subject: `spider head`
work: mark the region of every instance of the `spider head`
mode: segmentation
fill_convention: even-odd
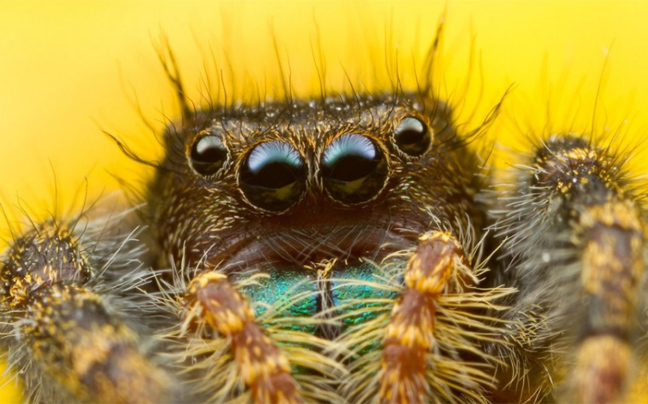
[[[263,103],[258,105],[218,107],[197,113],[180,128],[170,127],[166,134],[167,154],[150,192],[150,200],[160,256],[222,268],[274,264],[302,265],[327,259],[377,258],[391,251],[411,247],[420,233],[455,216],[455,212],[471,205],[464,149],[450,125],[450,115],[445,104],[413,94],[390,94],[379,96],[336,97],[318,101],[300,101]]]

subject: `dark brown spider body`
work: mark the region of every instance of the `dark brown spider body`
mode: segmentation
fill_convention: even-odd
[[[366,258],[379,259],[386,254],[378,254],[382,245],[389,244],[392,252],[414,245],[418,236],[438,223],[447,223],[448,228],[468,228],[468,217],[480,228],[483,221],[474,200],[478,184],[475,174],[479,159],[459,144],[460,140],[449,123],[446,107],[429,100],[425,106],[418,94],[379,96],[332,99],[321,101],[295,101],[289,105],[283,102],[254,107],[225,108],[201,113],[180,128],[170,127],[166,136],[168,154],[150,191],[150,202],[161,258],[175,257],[178,267],[182,258],[192,265],[202,260],[209,266],[245,265],[244,269],[261,264],[280,264],[301,265],[328,259]],[[323,183],[321,161],[324,151],[334,139],[344,134],[368,135],[375,142],[384,156],[385,173],[366,202],[350,203],[333,199]],[[287,209],[276,212],[255,205],[248,200],[239,183],[244,160],[255,146],[270,141],[284,142],[298,152],[304,163],[302,188]],[[395,126],[405,116],[423,116],[434,138],[431,151],[420,158],[413,158],[400,151],[393,138]],[[222,139],[225,156],[222,171],[205,177],[186,164],[192,145],[205,135]]]
[[[433,44],[424,65],[425,78],[416,91],[389,91],[294,100],[285,87],[285,100],[191,108],[172,62],[163,66],[181,98],[182,121],[167,128],[164,137],[165,154],[160,163],[145,162],[157,170],[138,215],[126,213],[83,222],[86,212],[71,220],[54,218],[16,236],[0,267],[3,342],[10,365],[22,375],[32,402],[108,402],[112,403],[213,402],[293,403],[310,402],[450,403],[561,400],[598,403],[622,401],[632,381],[632,368],[646,363],[639,339],[646,311],[644,263],[646,211],[613,153],[573,135],[555,136],[523,161],[505,190],[488,191],[482,168],[484,155],[470,142],[491,123],[501,105],[473,132],[463,133],[450,108],[436,97],[428,80],[437,44]],[[128,155],[142,161],[118,141]]]
[[[199,268],[183,315],[185,320],[216,327],[223,321],[222,304],[239,313],[242,325],[253,322],[249,306],[221,279],[211,279],[210,271],[226,274],[255,308],[261,324],[264,313],[274,311],[279,304],[286,306],[279,314],[294,317],[295,340],[312,338],[350,363],[349,351],[358,343],[341,343],[354,326],[359,330],[364,320],[375,320],[375,313],[356,313],[366,299],[368,308],[396,298],[395,290],[402,284],[402,258],[398,259],[401,272],[390,274],[392,285],[366,261],[381,262],[392,253],[411,249],[419,243],[419,236],[433,231],[451,238],[433,242],[428,247],[450,262],[473,253],[474,241],[480,239],[484,220],[475,197],[479,192],[478,159],[454,130],[448,107],[418,93],[329,98],[322,101],[294,101],[197,113],[180,128],[172,127],[166,132],[167,154],[149,194],[161,266]],[[412,290],[401,315],[408,319],[422,317],[406,327],[417,327],[433,314],[437,291],[428,296]],[[402,352],[400,337],[395,336],[385,360],[409,366],[408,354],[423,359],[423,364],[411,367],[412,378],[425,380],[426,349],[411,347]],[[218,329],[234,340],[249,339],[255,341],[259,332],[256,323],[251,329]],[[417,388],[387,401],[418,400],[427,394],[424,380]],[[286,361],[274,345],[263,345],[261,357],[275,357],[278,362]],[[285,383],[286,372],[282,371],[268,378],[279,377],[288,397],[294,398],[295,383]],[[348,390],[332,401],[348,399],[364,391]],[[251,173],[260,157],[268,160],[257,174]],[[265,279],[266,286],[248,285],[250,279]],[[326,362],[313,346],[312,361]],[[326,389],[341,389],[337,382],[328,381]],[[304,373],[317,374],[319,370],[311,365]],[[323,387],[312,387],[309,393],[314,396]],[[254,397],[262,396],[248,381]],[[283,390],[269,383],[268,391]],[[430,308],[431,312],[419,313],[420,308]],[[438,279],[441,289],[448,280]],[[446,251],[445,242],[456,246]],[[454,355],[473,355],[457,350]],[[234,343],[233,351],[245,349]],[[232,299],[243,304],[232,307]],[[360,350],[377,351],[367,347]]]

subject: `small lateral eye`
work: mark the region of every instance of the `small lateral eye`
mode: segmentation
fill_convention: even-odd
[[[222,168],[228,157],[228,152],[219,136],[211,135],[196,138],[190,150],[190,165],[197,173],[203,176],[208,176],[213,174]]]
[[[306,168],[302,157],[292,145],[281,141],[268,141],[255,146],[243,160],[239,173],[239,185],[243,194],[252,205],[265,210],[276,212],[285,211],[300,200],[306,188]]]
[[[399,122],[394,131],[394,138],[395,144],[401,152],[409,156],[416,157],[423,155],[428,149],[431,143],[432,135],[426,124],[419,119],[414,117],[406,117]]]
[[[388,171],[387,163],[384,153],[375,141],[366,136],[357,134],[345,134],[333,140],[324,152],[322,158],[321,169],[324,187],[333,199],[343,204],[352,205],[370,201],[376,197],[385,185]]]

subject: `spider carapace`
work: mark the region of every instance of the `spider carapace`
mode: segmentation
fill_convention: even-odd
[[[501,189],[491,190],[482,155],[472,140],[488,126],[499,105],[479,129],[462,135],[450,108],[424,86],[414,92],[401,91],[219,106],[194,112],[185,101],[182,121],[168,126],[164,138],[166,154],[160,162],[147,162],[157,169],[143,208],[86,221],[87,212],[68,221],[55,217],[18,234],[2,262],[2,316],[9,364],[21,375],[32,402],[233,402],[280,403],[315,402],[387,403],[536,401],[564,398],[580,402],[610,402],[623,399],[639,361],[634,349],[645,300],[641,296],[645,228],[643,211],[622,168],[624,163],[609,151],[574,135],[557,135],[545,140]]]

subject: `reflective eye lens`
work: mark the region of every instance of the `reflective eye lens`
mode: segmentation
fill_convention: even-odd
[[[270,141],[255,146],[244,160],[239,173],[239,183],[243,193],[250,203],[262,209],[279,212],[287,209],[299,200],[305,189],[305,182],[306,172],[303,160],[298,152],[289,144],[279,141]]]
[[[345,134],[335,139],[324,152],[322,159],[322,171],[324,186],[333,199],[346,204],[356,204],[368,201],[374,198],[384,186],[387,176],[387,164],[384,154],[375,142],[366,136],[355,134]]]
[[[396,146],[405,154],[415,157],[420,156],[428,150],[431,142],[431,134],[426,125],[419,119],[412,117],[406,117],[398,124],[395,130],[394,135]]]
[[[227,150],[218,136],[209,135],[197,139],[192,146],[190,153],[190,165],[198,174],[205,176],[211,175],[217,172],[224,164],[228,155]]]

